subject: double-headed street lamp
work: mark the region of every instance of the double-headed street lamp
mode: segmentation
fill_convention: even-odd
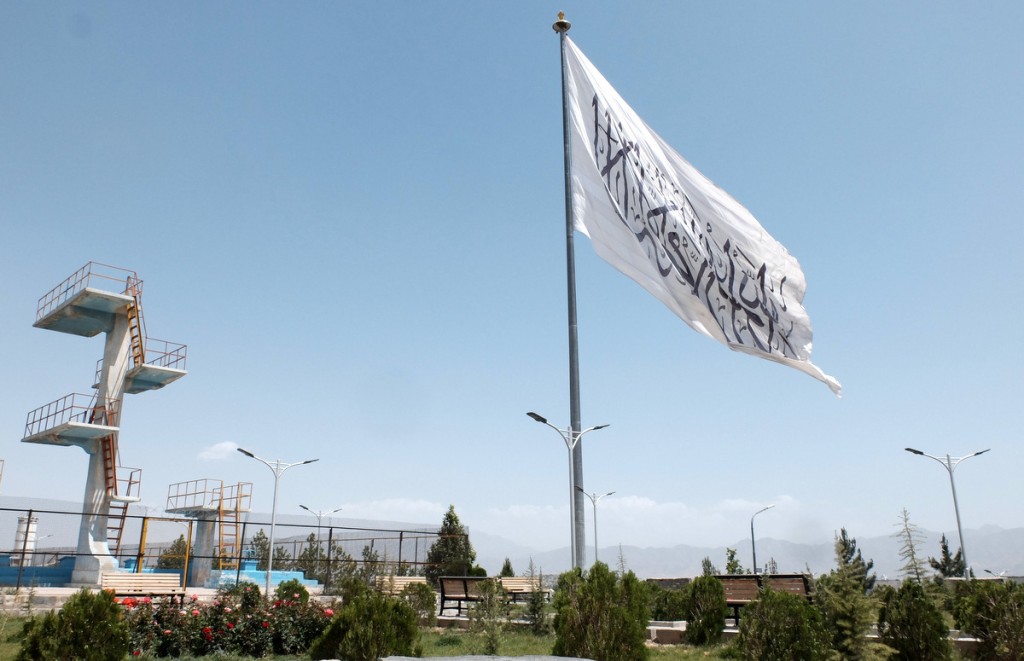
[[[757,576],[758,572],[756,558],[756,547],[754,529],[754,519],[757,515],[774,507],[775,507],[775,503],[755,512],[752,516],[750,525],[751,531],[752,555],[752,560],[753,564],[752,569],[753,573]]]
[[[563,429],[554,426],[544,417],[534,412],[527,412],[530,418],[555,430],[562,438],[568,451],[569,463],[570,522],[572,564],[573,568],[581,567],[584,563],[583,552],[585,531],[582,495],[577,498],[576,487],[577,478],[582,482],[582,475],[576,475],[573,458],[575,449],[583,435],[593,431],[608,427],[608,424],[597,425],[577,432],[571,428]]]
[[[614,491],[599,495],[595,493],[588,493],[581,486],[576,486],[576,489],[588,497],[592,503],[594,522],[594,534],[595,554],[594,563],[598,562],[598,544],[597,521],[597,503],[603,498],[614,494]]]
[[[950,480],[954,506],[960,545],[961,556],[964,564],[964,578],[970,580],[970,570],[965,549],[960,516],[954,479],[954,470],[958,464],[965,460],[982,454],[989,451],[989,449],[978,451],[963,457],[952,457],[948,454],[943,458],[937,457],[909,447],[904,449],[909,453],[928,457],[940,463],[948,472]]]
[[[300,504],[299,507],[309,512],[317,518],[317,531],[316,535],[317,551],[317,559],[319,559],[320,555],[321,522],[323,517],[336,513],[342,509],[340,507],[330,511],[320,510],[322,511],[315,511],[304,505]],[[318,568],[319,561],[315,564],[315,569]]]
[[[280,460],[276,460],[272,462],[262,459],[251,452],[239,447],[237,451],[266,465],[274,474],[274,488],[268,556],[268,563],[266,575],[265,598],[270,599],[271,576],[273,568],[273,563],[276,519],[276,513],[278,498],[278,486],[281,475],[290,468],[319,461],[314,459],[291,463],[285,463]]]

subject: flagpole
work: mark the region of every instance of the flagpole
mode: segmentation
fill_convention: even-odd
[[[577,321],[575,281],[574,238],[574,215],[572,202],[571,149],[567,93],[566,36],[572,24],[565,19],[563,11],[558,13],[558,20],[551,26],[559,34],[561,59],[563,135],[565,190],[567,274],[570,408],[570,426],[568,432],[571,441],[575,441],[571,450],[572,463],[570,488],[572,501],[570,511],[572,532],[571,545],[573,568],[580,568],[584,565],[585,533],[584,500],[582,491],[583,475],[582,444],[578,442],[581,426]]]

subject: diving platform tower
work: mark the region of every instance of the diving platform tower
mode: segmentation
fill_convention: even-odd
[[[42,297],[38,303],[34,327],[86,337],[105,333],[103,357],[98,364],[93,394],[72,393],[28,413],[23,442],[80,447],[88,454],[89,460],[75,566],[71,582],[77,585],[98,585],[102,573],[114,570],[129,503],[140,499],[140,469],[121,467],[119,448],[119,419],[125,394],[136,394],[161,388],[185,375],[186,346],[147,337],[141,302],[142,282],[135,272],[90,261]]]
[[[239,565],[241,538],[238,525],[243,515],[251,510],[252,482],[240,482],[236,484],[224,484],[223,480],[200,479],[169,485],[165,511],[197,520],[193,558],[189,570],[188,585],[205,585],[210,578],[213,570],[224,571],[237,569]]]

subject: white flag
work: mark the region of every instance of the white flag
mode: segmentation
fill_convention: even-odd
[[[785,364],[818,378],[840,396],[841,384],[811,363],[812,328],[802,304],[806,283],[798,261],[763,229],[747,209],[703,175],[651,130],[616,92],[577,47],[567,38],[568,95],[572,158],[572,198],[576,228],[590,238],[598,255],[653,294],[693,329],[715,339],[733,349]]]

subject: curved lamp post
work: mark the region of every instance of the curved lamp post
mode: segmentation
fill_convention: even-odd
[[[591,500],[593,513],[594,522],[595,564],[598,562],[598,544],[597,521],[597,503],[603,498],[614,494],[614,491],[599,495],[586,492],[582,487],[576,485],[576,489],[584,494]]]
[[[916,455],[926,456],[940,463],[948,472],[950,480],[960,545],[961,556],[964,563],[964,578],[969,580],[970,571],[965,548],[954,478],[954,470],[958,464],[969,458],[980,455],[989,451],[990,449],[981,450],[963,457],[952,457],[948,454],[943,458],[937,457],[909,447],[904,450]]]
[[[342,509],[341,507],[328,511],[323,510],[319,511],[315,511],[300,503],[299,507],[307,511],[317,518],[317,528],[316,539],[318,551],[316,556],[318,560],[320,555],[321,522],[323,517],[336,513]],[[319,560],[314,567],[318,568]]]
[[[280,460],[276,460],[272,462],[263,459],[244,449],[239,447],[237,451],[266,465],[274,474],[274,489],[268,555],[268,563],[266,575],[265,598],[270,599],[271,576],[273,568],[273,562],[277,505],[278,499],[278,486],[280,478],[284,472],[290,468],[319,461],[314,459],[291,463],[285,463]]]
[[[751,518],[750,529],[751,527],[752,558],[753,564],[752,570],[755,575],[757,575],[758,571],[756,559],[756,547],[754,531],[754,519],[757,515],[776,506],[772,504],[754,513]]]
[[[583,562],[581,545],[583,545],[584,528],[582,512],[577,513],[576,509],[575,478],[573,467],[573,452],[583,435],[593,431],[608,427],[608,424],[596,425],[576,433],[572,428],[562,429],[553,425],[544,417],[534,412],[526,412],[530,418],[555,430],[563,440],[568,451],[569,461],[570,524],[571,533],[570,542],[570,548],[572,556],[572,568],[582,567]]]

